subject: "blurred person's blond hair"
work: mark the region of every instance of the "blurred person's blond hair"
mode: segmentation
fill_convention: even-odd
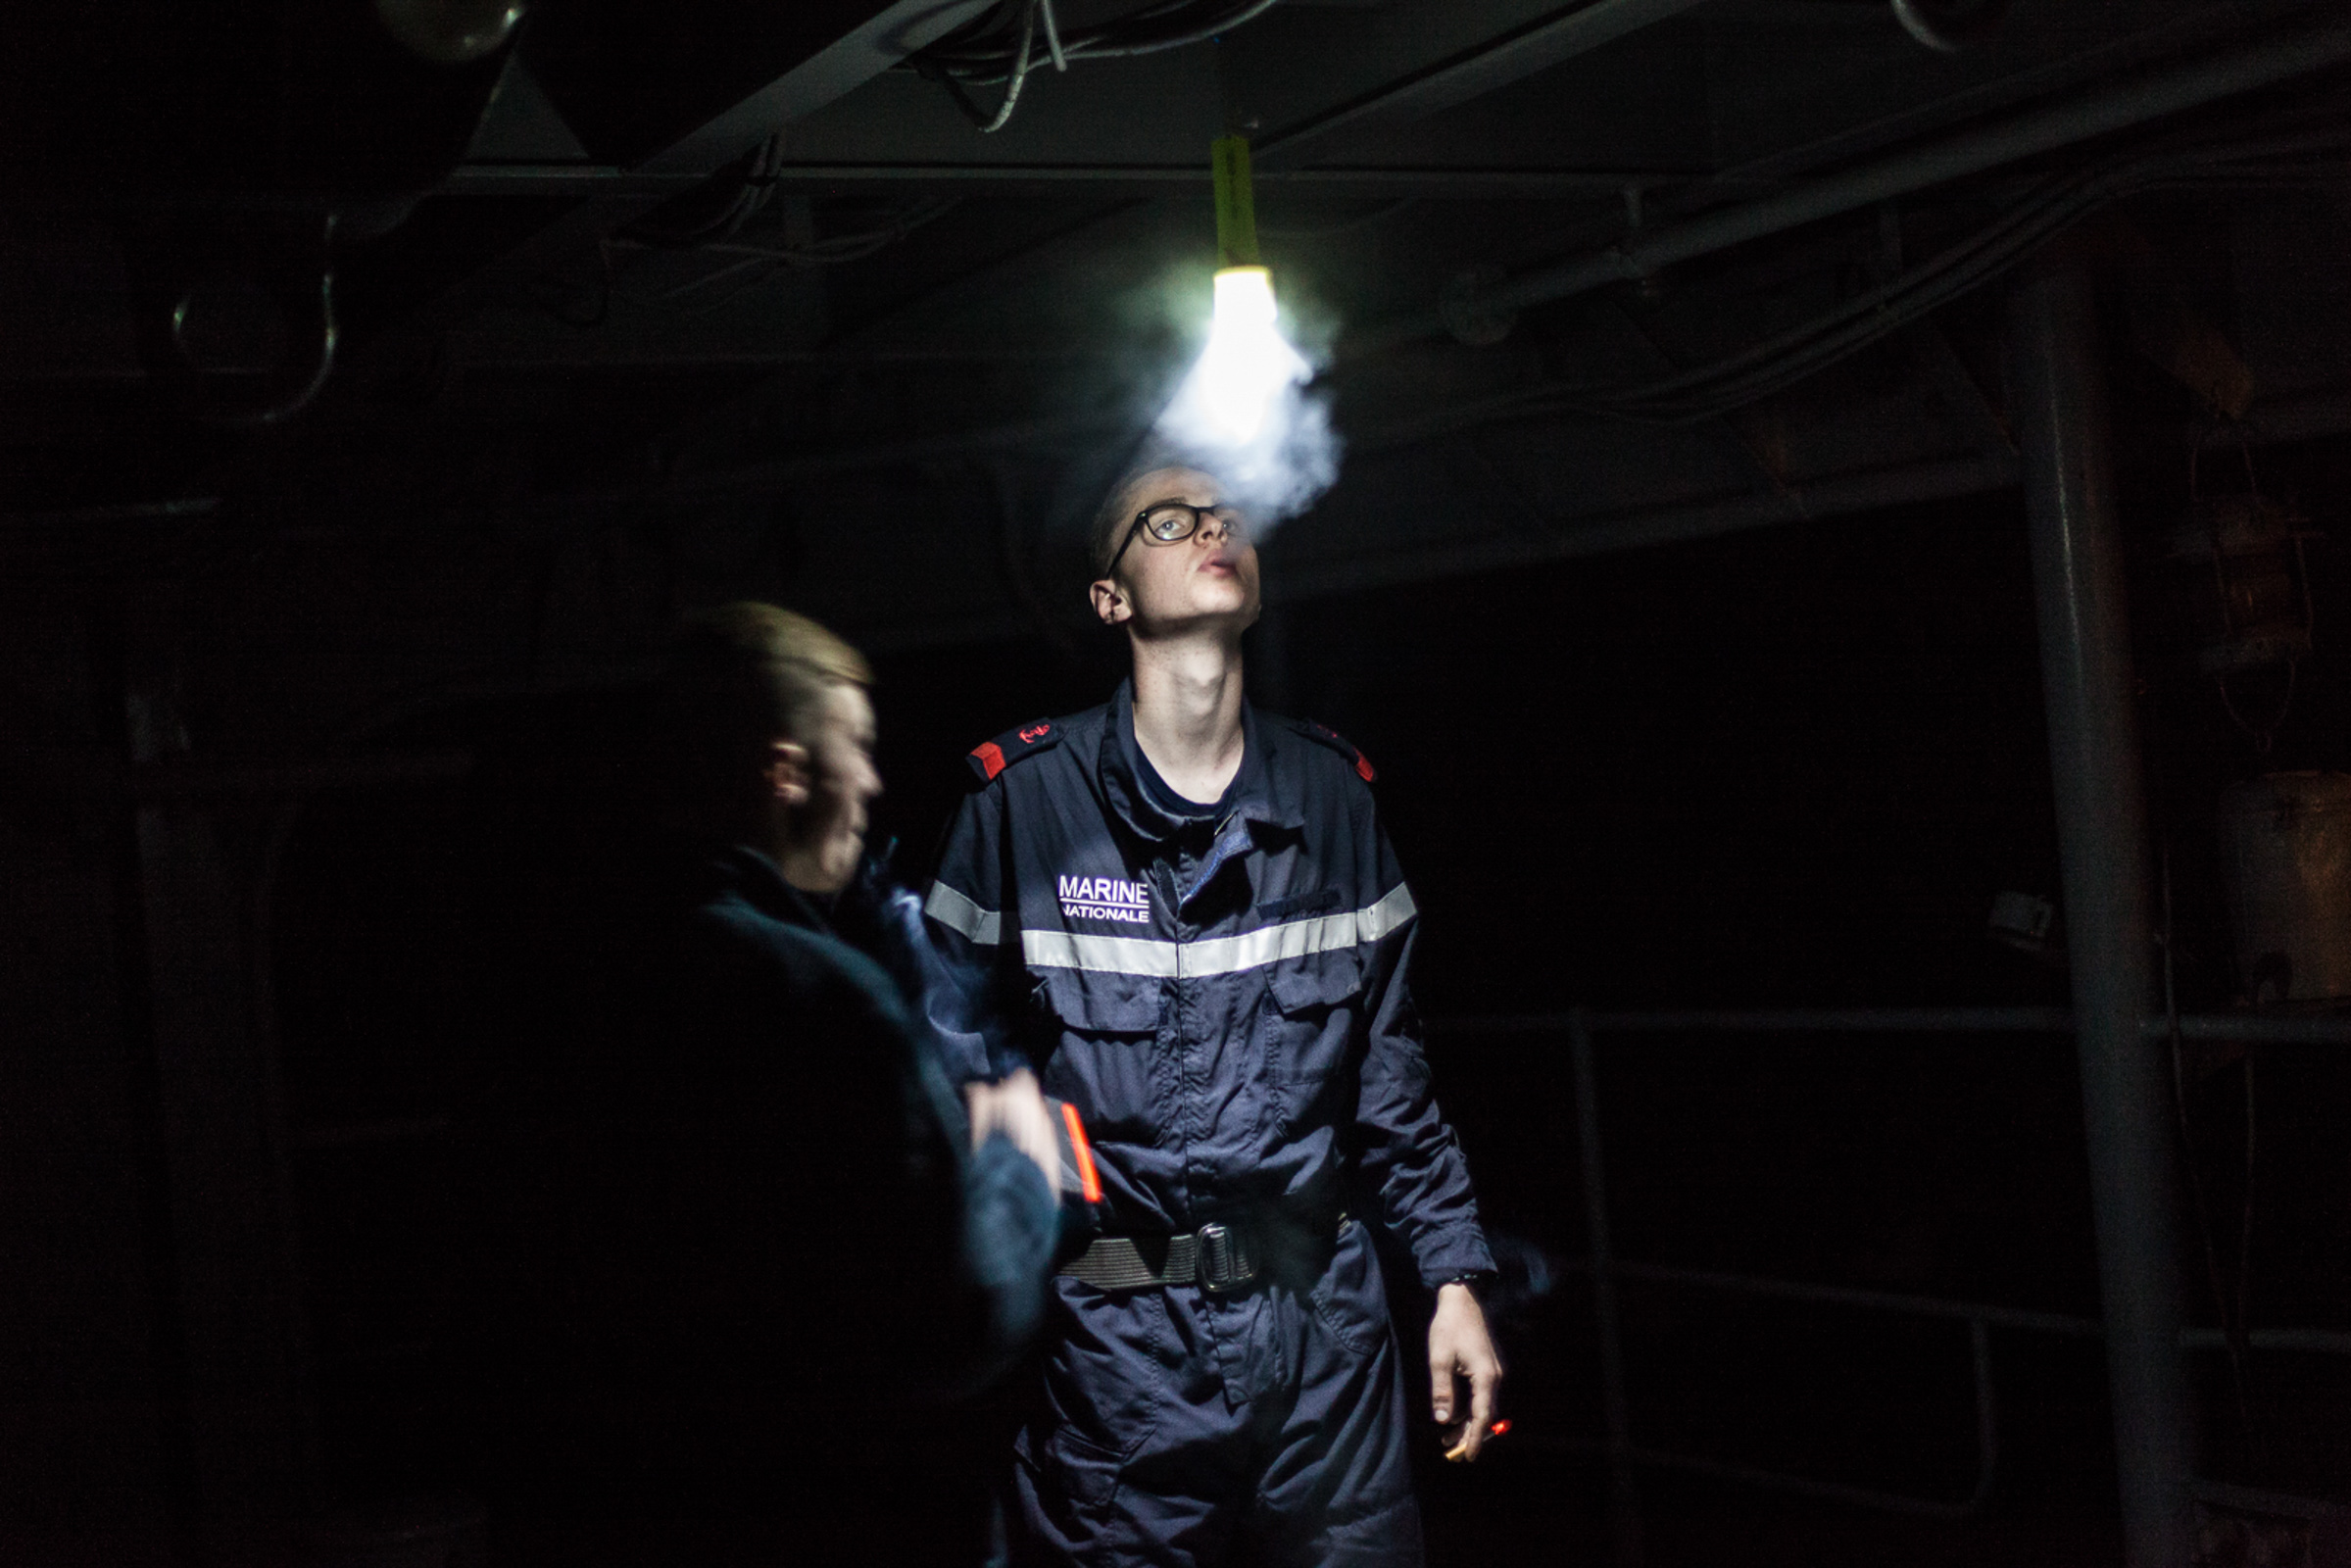
[[[868,660],[844,638],[808,616],[764,603],[740,600],[687,616],[663,684],[664,719],[677,744],[672,769],[682,801],[705,817],[714,810],[733,815],[757,799],[767,749],[776,738],[808,739],[813,710],[829,687],[847,685],[868,690],[876,679]]]

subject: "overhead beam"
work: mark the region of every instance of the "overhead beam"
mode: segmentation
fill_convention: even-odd
[[[1480,305],[1502,314],[1574,297],[1613,283],[1639,280],[1674,265],[2137,126],[2224,99],[2351,62],[2351,24],[2338,23],[2280,35],[2114,83],[2082,96],[1883,157],[1765,199],[1654,225],[1605,248],[1508,278],[1480,293]],[[1372,325],[1349,340],[1354,352],[1367,352],[1445,330],[1441,314],[1434,310]]]
[[[1347,166],[1260,171],[1255,177],[1261,186],[1321,192],[1407,193],[1421,198],[1453,198],[1614,196],[1630,184],[1697,176],[1702,171],[1664,171],[1650,167],[1482,168]],[[1061,188],[1073,185],[1132,187],[1206,186],[1211,171],[1205,156],[1169,164],[930,162],[787,163],[773,176],[779,188],[825,191],[863,185],[893,188],[930,184],[958,187],[986,184]],[[484,164],[461,166],[436,190],[435,195],[478,198],[569,195],[663,199],[695,186],[705,175],[672,174],[589,164]]]
[[[1442,9],[1414,8],[1408,28],[1400,15],[1276,10],[1216,45],[1081,63],[1068,73],[1033,75],[1013,117],[999,133],[980,135],[937,84],[906,72],[890,72],[793,126],[785,178],[1065,181],[1205,180],[1206,145],[1232,122],[1263,122],[1255,142],[1276,151],[1267,178],[1286,172],[1282,148],[1307,134],[1301,121],[1352,125],[1464,99],[1623,32],[1649,15],[1696,0],[1601,0],[1561,17],[1559,0],[1451,0]],[[1508,148],[1434,141],[1385,155],[1324,159],[1426,177],[1431,166],[1471,166],[1501,174],[1523,159],[1538,177],[1551,168],[1650,179],[1710,172],[1713,163],[1697,139],[1668,137],[1674,154],[1657,157],[1655,123],[1629,124],[1613,107],[1593,105],[1547,117],[1540,135]]]
[[[505,252],[427,304],[418,315],[425,322],[445,325],[489,294],[539,274],[725,165],[765,136],[831,104],[887,70],[907,53],[981,12],[991,0],[897,0],[876,9],[860,25],[801,61],[759,90],[624,172],[638,184],[586,185],[588,199],[524,242]]]
[[[837,101],[887,71],[909,54],[982,13],[995,0],[897,0],[863,24],[636,168],[646,173],[710,172],[746,151],[770,133]]]
[[[1844,124],[1825,135],[1741,158],[1676,199],[1707,205],[1853,162],[1890,147],[2116,77],[2228,44],[2256,26],[2281,24],[2320,10],[2310,0],[2238,0],[2226,7],[2200,6],[2159,22],[2139,21],[2118,35],[2085,47],[2072,47],[2057,33],[2009,59],[2008,66],[1958,91],[1935,92],[1892,112]],[[1725,25],[1745,13],[1709,10],[1708,24]],[[1890,13],[1839,4],[1834,9],[1881,18],[1892,25]]]

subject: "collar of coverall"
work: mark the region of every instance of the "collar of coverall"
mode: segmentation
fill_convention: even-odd
[[[1189,825],[1155,808],[1141,785],[1130,759],[1136,755],[1132,679],[1121,682],[1111,706],[1110,722],[1104,725],[1097,761],[1097,773],[1102,796],[1115,815],[1136,835],[1154,844],[1167,842]],[[1241,710],[1245,749],[1229,823],[1257,823],[1294,830],[1304,826],[1304,815],[1296,803],[1277,799],[1265,761],[1266,734],[1257,723],[1253,709],[1245,699]]]
[[[831,936],[835,932],[829,908],[819,898],[790,884],[773,858],[750,845],[735,845],[717,854],[710,864],[715,880],[737,892],[759,912],[779,921]]]

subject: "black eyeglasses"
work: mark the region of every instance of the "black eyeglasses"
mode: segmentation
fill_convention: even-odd
[[[1140,512],[1104,569],[1104,576],[1111,572],[1137,535],[1145,535],[1154,544],[1173,544],[1194,536],[1205,518],[1213,515],[1223,526],[1228,536],[1238,536],[1246,530],[1246,517],[1239,508],[1223,504],[1200,507],[1179,501],[1170,500],[1152,503]]]

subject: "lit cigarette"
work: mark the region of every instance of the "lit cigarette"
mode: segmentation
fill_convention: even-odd
[[[1507,1418],[1494,1423],[1488,1428],[1487,1435],[1489,1440],[1502,1436],[1510,1430],[1512,1424]],[[1449,1461],[1459,1461],[1465,1459],[1468,1453],[1468,1446],[1465,1435],[1463,1442],[1447,1451],[1444,1457]]]

